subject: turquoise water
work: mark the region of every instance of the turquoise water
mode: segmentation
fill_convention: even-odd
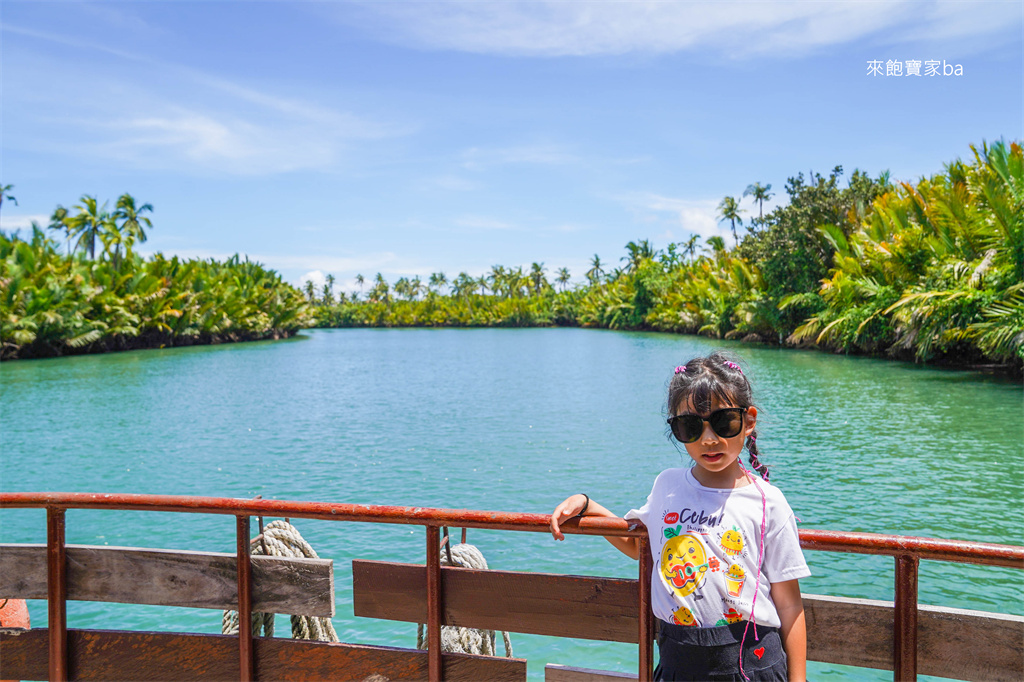
[[[3,364],[0,368],[0,490],[133,492],[453,507],[547,513],[568,494],[582,491],[621,514],[643,502],[658,471],[684,461],[665,435],[662,400],[673,366],[724,344],[740,357],[759,397],[759,444],[803,526],[1024,544],[1024,470],[1020,465],[1024,428],[1021,385],[973,373],[947,371],[869,359],[743,346],[684,336],[571,329],[418,330],[315,330],[286,341],[146,351]],[[415,643],[415,625],[353,617],[349,561],[360,558],[423,562],[423,530],[400,526],[301,521],[295,524],[321,555],[336,561],[337,629],[342,641],[410,647]],[[122,512],[70,511],[67,532],[68,542],[234,552],[234,520],[228,517]],[[469,541],[481,548],[493,569],[636,577],[636,564],[598,538],[574,537],[556,544],[546,535],[470,530]],[[923,603],[1024,614],[1020,571],[924,561],[919,592]],[[808,552],[813,577],[801,581],[804,592],[879,599],[893,599],[891,558]],[[220,613],[200,610],[70,602],[69,627],[220,632]],[[516,656],[528,658],[531,678],[541,679],[545,662],[635,671],[636,646],[512,634]],[[39,510],[0,510],[0,538],[5,542],[45,542],[45,515]],[[815,679],[891,680],[891,674],[811,664]],[[33,625],[46,624],[45,602],[31,602]],[[279,617],[278,634],[288,633],[287,621]]]

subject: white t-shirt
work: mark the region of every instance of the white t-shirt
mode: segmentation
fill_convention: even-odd
[[[654,566],[652,574],[652,606],[655,616],[667,622],[700,627],[712,627],[750,618],[758,571],[759,542],[764,508],[764,545],[756,607],[755,623],[777,628],[782,624],[769,594],[771,583],[807,577],[810,573],[801,551],[794,513],[779,489],[758,477],[757,483],[733,489],[709,488],[699,484],[688,467],[664,470],[656,479],[646,504],[641,509],[628,512],[624,518],[641,520],[648,529]],[[764,494],[765,506],[758,485]]]

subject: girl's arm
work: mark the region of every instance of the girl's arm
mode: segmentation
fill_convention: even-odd
[[[551,516],[550,523],[551,531],[555,540],[564,540],[564,535],[560,529],[560,525],[565,521],[574,517],[584,508],[587,499],[582,493],[571,496],[556,507]],[[636,538],[617,537],[605,536],[607,540],[614,546],[628,556],[637,560],[639,556],[639,546]],[[587,510],[584,516],[601,516],[617,518],[616,515],[591,499],[587,506]]]
[[[806,629],[804,612],[798,580],[790,580],[771,584],[770,594],[781,620],[781,637],[788,661],[788,673],[790,682],[806,682]]]

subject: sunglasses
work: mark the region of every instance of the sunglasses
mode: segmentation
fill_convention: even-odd
[[[691,443],[697,441],[702,435],[705,422],[709,424],[714,432],[721,438],[730,438],[739,434],[743,427],[743,418],[746,408],[736,407],[718,409],[705,418],[692,414],[678,415],[667,420],[671,428],[672,433],[677,440],[683,443]]]

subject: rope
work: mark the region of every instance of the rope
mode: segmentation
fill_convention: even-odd
[[[751,616],[745,625],[741,639],[739,657],[739,666],[742,677],[745,681],[750,679],[743,670],[742,657],[746,633],[750,625],[754,623],[754,636],[755,642],[759,641],[755,616],[755,610],[759,587],[764,554],[764,541],[766,529],[766,509],[767,505],[765,493],[756,479],[744,466],[742,461],[738,459],[739,465],[744,474],[757,488],[762,500],[763,510],[760,530],[757,577],[755,583],[755,591],[751,606]]]
[[[492,630],[481,630],[457,626],[441,626],[441,649],[445,652],[496,656],[496,633]],[[461,567],[488,570],[487,562],[478,548],[472,545],[461,543],[450,548],[452,560],[450,564],[446,551],[441,551],[440,558],[441,565],[454,565]],[[417,649],[427,649],[425,624],[418,624],[417,633]],[[510,658],[514,655],[508,632],[501,632],[504,642],[505,656]]]
[[[302,537],[294,526],[284,520],[276,520],[267,525],[262,534],[252,540],[250,552],[254,555],[265,555],[298,558],[319,558],[316,552]],[[291,615],[292,638],[333,642],[339,641],[330,618]],[[259,636],[261,628],[265,636],[274,636],[274,614],[254,612],[252,616],[252,630],[254,636]],[[222,634],[237,634],[239,627],[239,619],[237,611],[224,611],[222,622]]]

